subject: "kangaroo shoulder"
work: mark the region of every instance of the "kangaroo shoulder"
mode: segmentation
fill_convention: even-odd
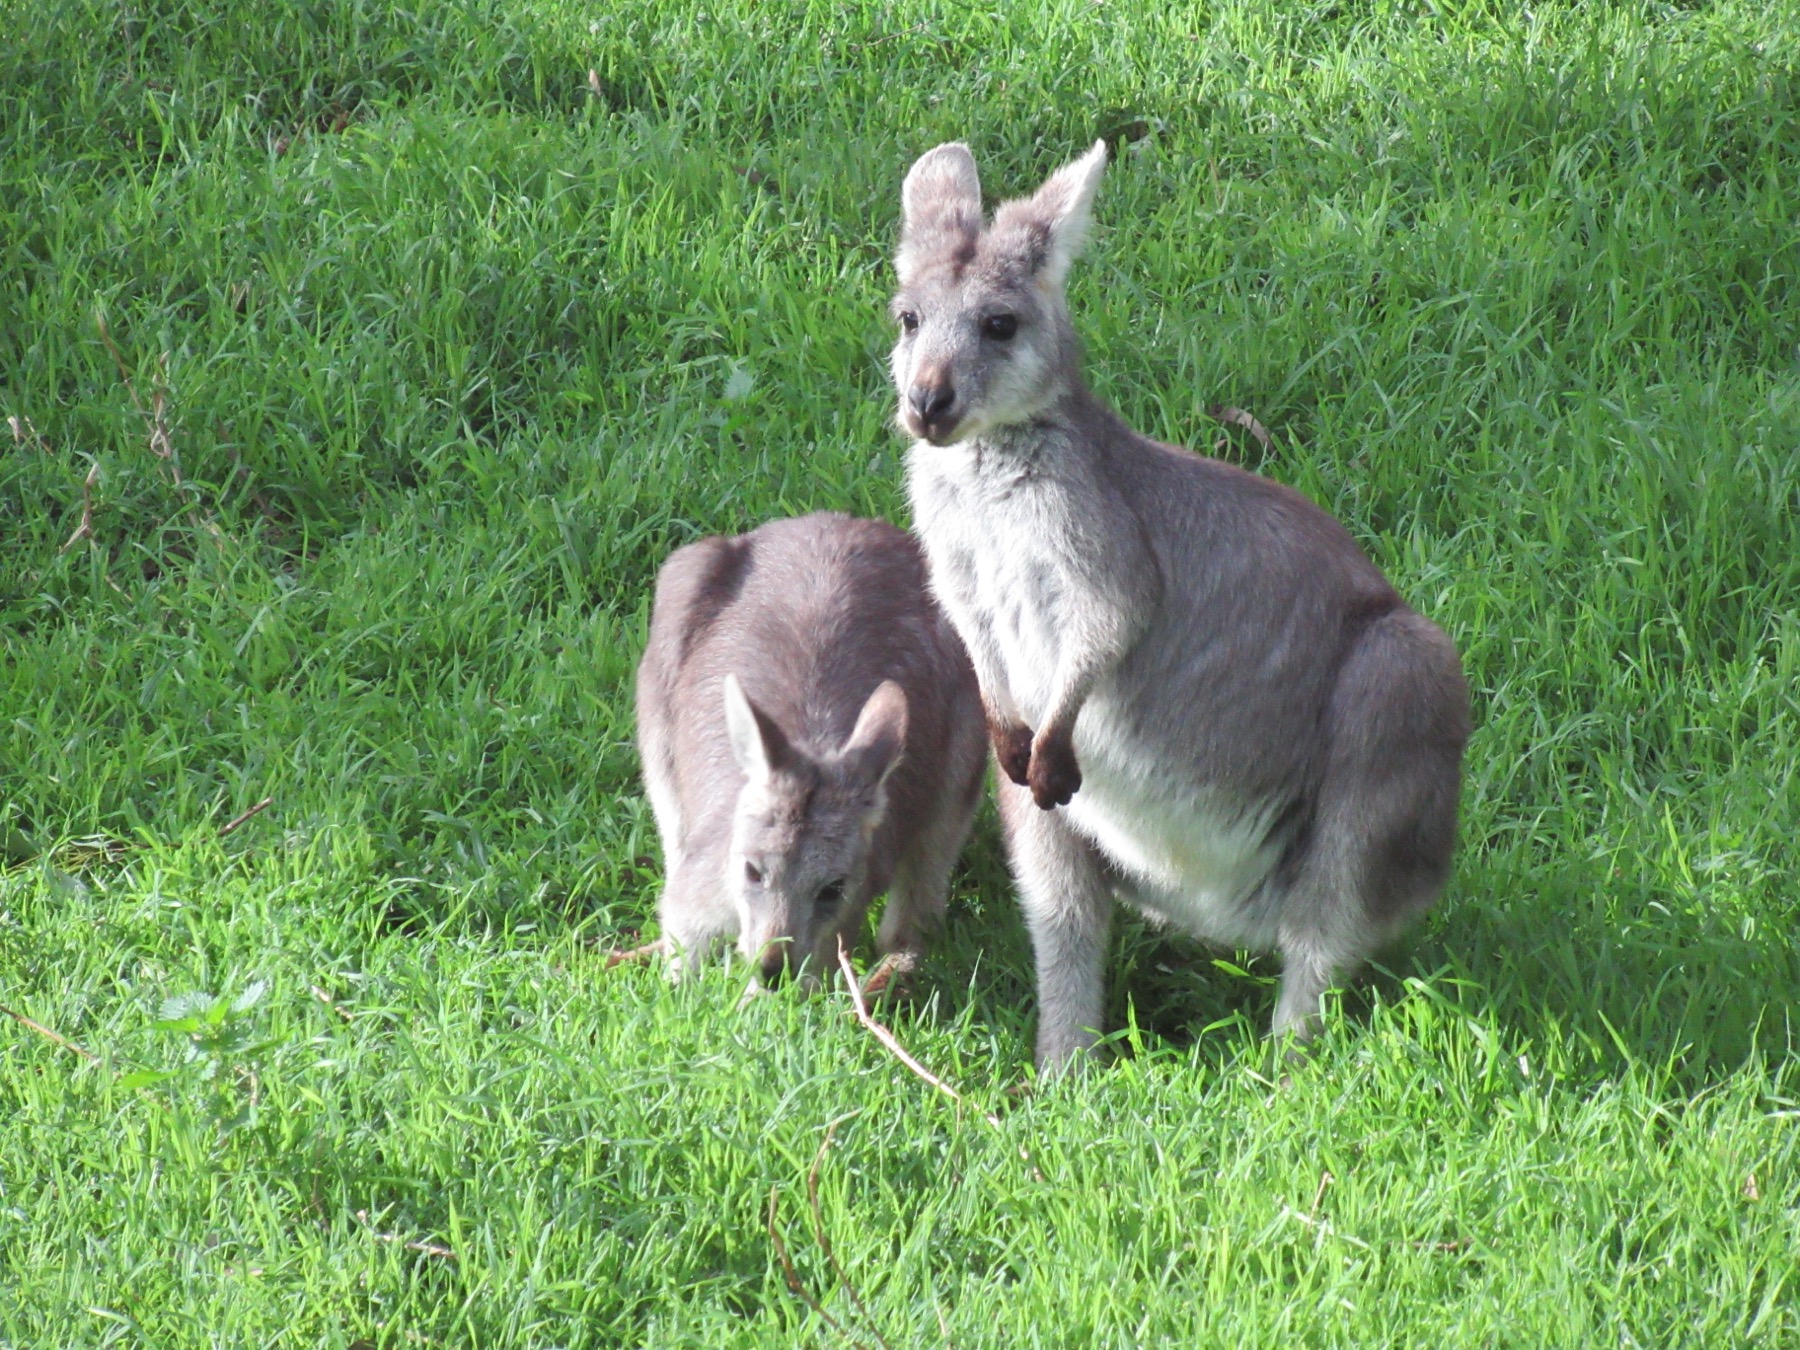
[[[705,538],[676,550],[666,559],[658,575],[651,623],[650,648],[661,653],[671,666],[677,666],[719,616],[736,599],[748,571],[748,552],[742,540],[715,536]]]

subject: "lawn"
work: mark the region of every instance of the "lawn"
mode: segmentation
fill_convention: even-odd
[[[0,1347],[1380,1346],[1800,1345],[1800,304],[1800,12],[1791,4],[1232,3],[802,4],[456,0],[408,9],[348,0],[0,0],[0,343],[0,1007]],[[1429,920],[1335,1001],[1316,1055],[1281,1084],[1263,1043],[1275,966],[1120,924],[1111,971],[1112,1065],[1046,1088],[1031,1076],[1032,966],[989,809],[958,873],[948,930],[892,1029],[963,1101],[937,1094],[858,1025],[844,991],[737,1003],[741,968],[671,989],[654,966],[607,967],[608,950],[652,935],[661,863],[634,751],[630,685],[658,561],[683,541],[818,507],[906,518],[884,361],[900,177],[921,150],[965,138],[993,194],[1023,191],[1101,135],[1118,149],[1071,293],[1094,385],[1144,431],[1255,466],[1331,509],[1463,652],[1475,705],[1456,879]],[[1268,448],[1206,410],[1244,408],[1273,433]]]

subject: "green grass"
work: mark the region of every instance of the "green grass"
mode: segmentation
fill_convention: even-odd
[[[1800,1343],[1800,890],[1800,14],[1790,4],[1108,3],[798,5],[462,0],[409,10],[338,0],[0,0],[0,354],[0,601],[0,1001],[96,1058],[0,1017],[0,1346],[1152,1345],[1789,1345]],[[1020,191],[1103,132],[1133,139],[1108,176],[1073,295],[1096,386],[1148,433],[1207,447],[1211,402],[1249,408],[1277,434],[1269,455],[1232,431],[1226,449],[1332,508],[1463,651],[1476,696],[1458,877],[1429,922],[1341,1000],[1314,1062],[1277,1087],[1261,1044],[1274,968],[1121,925],[1111,992],[1122,1057],[1105,1071],[1028,1096],[1031,966],[990,818],[966,856],[947,933],[897,1033],[969,1097],[961,1110],[906,1072],[853,1022],[843,994],[735,1004],[741,974],[671,990],[654,969],[605,969],[605,949],[654,922],[656,838],[637,780],[628,692],[656,564],[681,541],[820,506],[905,517],[882,362],[899,178],[937,140],[971,140],[994,194]],[[769,1232],[770,1191],[795,1274],[842,1334],[791,1292]]]

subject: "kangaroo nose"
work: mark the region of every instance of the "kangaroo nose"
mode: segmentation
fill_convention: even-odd
[[[759,970],[761,981],[766,987],[773,988],[781,984],[787,973],[786,944],[775,944],[765,949],[760,959]]]
[[[912,407],[923,422],[929,424],[948,409],[955,401],[955,390],[949,382],[932,385],[916,385],[910,390],[909,399]]]

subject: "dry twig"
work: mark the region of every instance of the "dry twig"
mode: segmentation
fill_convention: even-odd
[[[840,937],[839,944],[839,964],[847,983],[857,1018],[872,1035],[916,1075],[961,1106],[965,1104],[962,1095],[925,1068],[904,1049],[890,1031],[875,1021],[870,1014],[864,995],[851,965],[848,953]],[[982,1112],[984,1119],[996,1129],[1000,1128],[1000,1120],[993,1113]]]
[[[622,964],[640,964],[648,961],[665,949],[660,939],[632,949],[610,949],[607,955],[604,968],[611,969]]]
[[[5,1014],[27,1028],[63,1048],[73,1052],[88,1062],[99,1063],[99,1056],[28,1017],[0,1004],[0,1014]]]
[[[826,1233],[818,1193],[818,1174],[837,1127],[846,1117],[841,1117],[829,1124],[807,1177],[807,1188],[809,1204],[813,1218],[815,1240],[835,1273],[841,1286],[882,1350],[891,1350],[837,1258]]]
[[[100,1063],[100,1057],[82,1046],[69,1040],[53,1030],[6,1006],[0,1004],[0,1014],[10,1017],[22,1025],[60,1047],[68,1050],[90,1063]],[[167,1104],[152,1099],[152,1104],[167,1111]],[[114,1076],[115,1080],[122,1076],[115,1071]]]
[[[398,1234],[374,1230],[367,1210],[357,1210],[355,1217],[367,1227],[374,1238],[379,1241],[402,1246],[406,1250],[417,1252],[439,1259],[454,1261],[458,1259],[454,1251],[441,1245],[414,1239],[408,1239]]]
[[[875,47],[928,28],[929,21],[922,21],[907,28],[896,30],[859,42],[847,44],[847,50],[854,51]]]
[[[336,1004],[319,986],[309,986],[311,994],[326,1007],[348,1024],[353,1023],[354,1019],[351,1014]]]
[[[96,310],[95,321],[101,338],[111,356],[136,410],[147,424],[149,445],[153,454],[166,464],[171,485],[179,495],[184,492],[184,480],[167,419],[167,386],[168,352],[159,353],[150,407],[146,408],[137,391],[123,356],[106,323],[104,314]],[[217,547],[223,547],[223,535],[213,521],[202,517],[197,502],[190,499],[187,504],[190,519],[195,528],[207,534]]]
[[[8,416],[8,423],[17,444],[22,446],[28,444],[34,446],[42,453],[50,453],[49,448],[29,418],[16,415]]]
[[[266,797],[235,817],[220,828],[217,836],[222,839],[232,833],[248,821],[271,805],[273,800],[272,795]]]
[[[164,352],[158,355],[157,374],[152,391],[152,405],[149,417],[149,442],[152,452],[169,463],[174,487],[182,487],[182,478],[167,424],[166,411],[168,353]]]
[[[80,521],[77,527],[59,551],[59,556],[65,554],[79,542],[85,539],[91,540],[93,536],[92,519],[93,512],[92,489],[98,480],[100,469],[97,460],[92,465],[83,482],[82,491],[82,511]]]
[[[1273,450],[1273,438],[1267,428],[1251,414],[1241,409],[1220,404],[1207,406],[1208,415],[1226,424],[1239,427],[1249,432],[1257,441],[1266,454]]]
[[[776,1252],[790,1290],[840,1336],[854,1345],[861,1346],[809,1293],[799,1279],[788,1251],[776,1224],[779,1188],[772,1185],[767,1218],[767,1231]]]
[[[1326,1190],[1335,1180],[1334,1176],[1328,1171],[1324,1171],[1321,1176],[1320,1181],[1308,1213],[1308,1219],[1316,1217]]]
[[[159,457],[169,463],[173,486],[179,489],[182,485],[182,477],[166,421],[166,390],[167,352],[158,357],[158,376],[153,389],[152,409],[147,410],[139,396],[121,351],[113,337],[102,313],[96,312],[95,318],[99,334],[112,358],[136,410],[148,425],[150,448]]]

